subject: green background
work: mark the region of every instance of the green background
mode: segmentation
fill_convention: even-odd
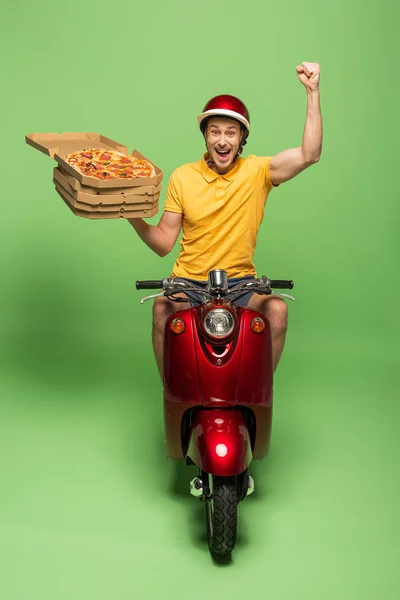
[[[141,598],[267,597],[279,599],[398,599],[399,518],[398,295],[398,143],[394,132],[398,123],[397,2],[338,1],[333,3],[258,0],[203,3],[186,0],[150,3],[119,1],[8,3],[3,4],[1,45],[2,163],[1,243],[0,590],[1,600],[91,600]],[[253,129],[245,151],[266,156],[301,143],[307,97],[294,69],[302,60],[321,63],[321,94],[324,122],[324,147],[321,162],[271,193],[255,256],[258,272],[274,278],[292,278],[296,283],[286,348],[276,376],[273,439],[269,459],[253,466],[257,492],[240,506],[239,538],[232,562],[222,567],[212,562],[205,543],[202,506],[187,494],[192,471],[165,459],[163,450],[161,389],[150,344],[151,305],[140,306],[134,280],[168,276],[178,249],[163,259],[151,253],[126,221],[93,222],[73,216],[53,190],[51,159],[24,144],[24,135],[34,131],[98,131],[147,155],[164,170],[163,201],[169,174],[180,164],[198,159],[204,148],[195,117],[209,98],[218,92],[239,95],[250,108]]]

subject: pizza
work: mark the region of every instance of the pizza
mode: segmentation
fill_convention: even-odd
[[[131,156],[125,155],[117,151],[101,148],[92,148],[73,152],[67,155],[64,160],[72,167],[81,174],[101,180],[120,179],[128,179],[140,177],[151,177],[155,175],[155,170],[152,164],[147,160]]]

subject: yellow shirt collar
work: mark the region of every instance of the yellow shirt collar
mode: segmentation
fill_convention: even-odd
[[[219,177],[221,177],[227,181],[231,182],[235,174],[239,168],[242,158],[240,157],[237,158],[232,169],[228,173],[221,175],[212,170],[207,163],[209,157],[208,153],[205,153],[202,158],[199,162],[200,171],[205,180],[209,183],[216,180]]]

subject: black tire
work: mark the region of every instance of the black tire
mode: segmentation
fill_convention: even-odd
[[[221,557],[229,555],[234,548],[236,541],[238,500],[237,487],[237,483],[235,478],[229,478],[209,476],[209,485],[210,499],[206,501],[206,519],[208,543],[211,554]]]

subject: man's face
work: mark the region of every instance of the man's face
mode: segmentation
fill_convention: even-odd
[[[205,139],[208,152],[213,163],[211,168],[217,173],[222,174],[226,173],[231,169],[239,148],[243,133],[238,122],[229,118],[216,117],[218,118],[210,118],[207,124],[205,132]]]

